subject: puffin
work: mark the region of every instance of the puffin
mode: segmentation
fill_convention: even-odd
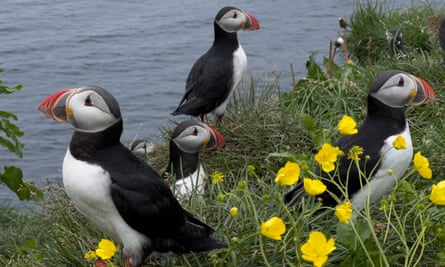
[[[185,200],[195,193],[202,195],[206,194],[207,190],[207,176],[199,160],[199,151],[203,149],[212,150],[217,150],[222,147],[225,143],[224,139],[220,133],[215,129],[197,120],[189,119],[181,122],[177,125],[172,133],[169,144],[169,162],[163,177],[168,180],[173,176],[175,180],[174,191],[179,200]]]
[[[427,82],[411,74],[397,70],[387,70],[380,73],[373,79],[367,98],[367,114],[365,119],[358,129],[358,134],[342,136],[335,145],[341,149],[345,155],[336,162],[338,171],[333,174],[332,181],[327,174],[318,168],[315,172],[324,177],[323,181],[327,188],[326,192],[318,196],[324,206],[335,206],[347,197],[351,202],[353,207],[358,210],[363,209],[368,202],[372,203],[380,199],[394,188],[397,182],[407,170],[412,161],[413,153],[413,147],[408,122],[404,113],[404,105],[418,105],[430,103],[436,99],[434,91]],[[303,185],[300,183],[284,196],[284,202],[290,205],[297,204],[305,195]],[[360,170],[347,158],[348,153],[353,146],[359,146],[364,149],[359,161]],[[395,149],[392,142],[400,135],[406,140],[406,149]],[[340,190],[339,186],[344,188]],[[342,192],[346,192],[346,196]]]
[[[135,155],[144,160],[147,160],[150,156],[154,154],[157,148],[155,144],[148,140],[144,139],[137,139],[130,143],[130,149]]]
[[[193,252],[201,252],[228,247],[225,242],[212,238],[214,230],[182,207],[165,181],[155,170],[134,154],[119,141],[124,127],[118,102],[109,92],[99,86],[86,86],[81,88],[61,90],[45,98],[37,108],[56,122],[72,124],[74,132],[64,159],[62,168],[63,184],[67,194],[77,209],[81,213],[93,224],[113,239],[123,245],[123,252],[126,257],[125,267],[140,267],[152,252],[179,254]]]
[[[238,40],[237,33],[239,30],[251,31],[260,29],[259,23],[255,17],[249,13],[235,7],[227,6],[219,10],[214,20],[214,40],[212,45],[208,51],[204,54],[194,63],[186,81],[185,93],[175,111],[171,113],[172,115],[185,114],[185,115],[198,116],[204,121],[204,116],[214,111],[217,118],[221,121],[224,115],[229,98],[233,91],[238,86],[247,67],[247,58],[243,48]]]
[[[397,56],[406,54],[405,49],[404,51],[403,37],[403,33],[399,30],[401,29],[389,29],[391,30],[386,30],[385,34],[389,45],[389,54],[392,56]]]

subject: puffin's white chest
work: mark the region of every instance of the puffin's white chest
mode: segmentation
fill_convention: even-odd
[[[247,57],[244,50],[241,45],[240,43],[239,46],[233,53],[233,75],[232,73],[233,81],[233,85],[230,89],[230,92],[227,97],[222,104],[215,109],[215,114],[218,116],[223,115],[230,97],[233,92],[235,88],[237,88],[242,79],[247,68]]]
[[[240,43],[238,49],[234,51],[233,56],[233,67],[234,65],[233,74],[233,81],[234,81],[233,85],[234,85],[231,90],[232,91],[238,86],[241,81],[244,74],[247,68],[247,57],[244,50],[241,45]]]
[[[176,181],[174,190],[176,194],[176,196],[179,200],[188,199],[193,193],[202,195],[206,193],[207,185],[207,176],[201,164],[198,169],[188,177],[185,177]]]
[[[379,169],[368,183],[358,192],[352,196],[352,202],[353,206],[359,209],[363,208],[364,204],[370,201],[370,203],[377,201],[390,192],[394,187],[399,179],[404,175],[412,160],[413,152],[412,142],[408,123],[406,123],[405,130],[399,135],[402,135],[406,141],[407,149],[395,149],[393,143],[397,136],[398,135],[390,136],[384,141],[384,145],[381,150],[383,152]],[[392,171],[392,174],[387,173]]]
[[[98,166],[75,159],[68,150],[65,156],[63,167],[63,184],[68,195],[74,203],[77,209],[85,216],[96,224],[105,223],[106,217],[113,216],[114,211],[117,212],[110,195],[111,181],[108,175],[108,173]]]
[[[68,149],[63,162],[63,182],[66,192],[80,213],[81,213],[93,224],[117,241],[124,244],[125,249],[140,250],[143,242],[148,242],[147,238],[130,227],[121,216],[115,206],[111,197],[111,181],[107,172],[103,170],[100,166],[77,160],[73,157]]]

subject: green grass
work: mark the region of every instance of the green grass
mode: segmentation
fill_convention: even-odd
[[[300,248],[314,229],[336,239],[336,250],[330,254],[326,266],[445,266],[445,208],[433,205],[428,199],[432,186],[445,178],[444,108],[442,96],[445,91],[444,52],[417,30],[434,10],[430,7],[417,7],[404,12],[388,12],[384,5],[358,4],[351,18],[348,46],[354,65],[331,64],[332,75],[327,74],[328,59],[322,67],[315,64],[315,55],[309,56],[307,75],[292,88],[281,89],[277,80],[248,78],[234,95],[222,124],[217,124],[217,128],[226,139],[227,146],[218,151],[201,152],[201,160],[208,174],[218,171],[224,173],[224,182],[210,185],[208,196],[194,196],[183,206],[216,229],[215,236],[227,242],[230,247],[226,250],[213,251],[207,254],[175,256],[151,256],[146,266],[312,266],[302,259]],[[303,170],[300,178],[311,176],[315,164],[313,156],[325,142],[333,143],[340,137],[335,127],[342,116],[347,113],[360,123],[366,114],[366,97],[370,82],[377,73],[386,69],[402,69],[424,79],[435,89],[439,100],[429,105],[406,109],[413,139],[414,151],[420,151],[429,159],[433,173],[433,180],[424,180],[411,168],[392,193],[380,202],[367,206],[350,225],[339,223],[332,210],[322,211],[314,198],[308,198],[296,208],[283,205],[282,196],[291,189],[274,183],[275,174],[287,160],[297,161]],[[59,185],[47,185],[47,198],[38,212],[24,212],[6,207],[0,209],[0,266],[85,266],[89,264],[82,258],[85,252],[95,248],[99,240],[105,237],[77,213]],[[369,60],[367,52],[361,56],[360,41],[380,33],[384,28],[401,25],[408,41],[413,38],[422,44],[411,42],[407,57],[392,58],[376,49]],[[260,223],[278,215],[284,220],[287,229],[281,241],[270,240],[260,234]],[[153,167],[161,172],[167,166],[167,143],[160,146],[155,158],[151,159]],[[115,265],[123,266],[124,260],[120,252],[114,259]],[[239,208],[238,216],[230,217],[231,207]],[[166,140],[172,130],[164,129]],[[343,62],[338,57],[333,62]],[[382,49],[387,43],[381,42]],[[375,25],[368,31],[369,25]]]
[[[444,7],[434,3],[429,4],[415,5],[409,8],[401,8],[391,1],[364,1],[362,2],[357,2],[354,13],[350,16],[350,25],[348,41],[350,48],[349,52],[353,55],[353,59],[361,64],[367,64],[370,60],[374,62],[390,57],[388,44],[385,34],[386,30],[397,29],[403,34],[404,46],[406,51],[409,56],[419,53],[427,52],[429,53],[437,48],[438,44],[437,35],[433,38],[428,35],[427,20],[436,12],[440,12],[440,7],[443,11]]]

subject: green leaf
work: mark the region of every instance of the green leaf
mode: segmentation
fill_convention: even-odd
[[[2,129],[8,137],[20,137],[24,135],[24,134],[16,125],[12,123],[7,119],[1,118],[0,116],[0,129]],[[0,115],[1,117],[1,113]]]
[[[31,238],[25,243],[16,249],[19,254],[24,254],[30,252],[35,249],[37,248],[37,243],[35,239],[33,238]]]
[[[0,145],[4,146],[4,147],[8,148],[8,150],[14,153],[19,157],[21,158],[23,155],[22,151],[24,147],[24,145],[18,141],[19,140],[13,139],[14,143],[0,136]]]
[[[13,166],[4,166],[4,173],[0,173],[0,182],[6,184],[6,186],[14,192],[20,200],[30,200],[39,201],[43,199],[43,193],[40,189],[36,187],[31,183],[25,182],[22,180],[23,174],[21,169]]]
[[[307,76],[309,78],[316,80],[323,81],[327,80],[327,76],[326,75],[320,67],[315,61],[315,58],[317,54],[318,53],[314,52],[309,56],[309,58],[306,62],[306,67],[308,71]]]
[[[399,183],[399,187],[398,185],[399,190],[413,194],[417,194],[418,193],[413,184],[412,184],[405,180],[401,180]]]
[[[31,183],[27,183],[22,180],[23,175],[21,169],[13,166],[4,166],[4,173],[0,173],[0,184],[3,183],[17,195],[20,200],[34,200],[38,201],[43,199],[43,192]],[[14,114],[6,111],[0,110],[0,146],[6,147],[10,152],[15,153],[20,159],[23,155],[24,144],[19,141],[19,137],[21,137],[25,134],[10,120],[18,120],[18,117]],[[18,85],[14,87],[10,87],[3,85],[0,79],[0,94],[10,94],[15,92],[21,90],[22,86]],[[0,73],[4,71],[0,68]]]
[[[304,125],[310,134],[317,130],[315,127],[315,124],[313,119],[310,115],[306,114],[301,114],[301,117]]]
[[[314,120],[310,115],[306,114],[302,114],[301,116],[303,123],[309,134],[313,142],[315,147],[321,147],[324,141],[324,137],[323,132],[316,128]]]
[[[337,242],[338,242],[344,246],[348,251],[352,252],[356,251],[358,242],[355,234],[350,224],[338,223],[337,226]]]
[[[332,71],[333,76],[335,77],[339,77],[342,73],[342,68],[336,64],[334,63],[336,62],[332,61],[330,66]],[[329,65],[329,58],[324,57],[323,60],[323,64],[327,69]]]
[[[2,85],[0,85],[0,94],[11,94],[17,91],[21,90],[22,86],[20,85],[18,85],[14,87],[9,87]],[[2,83],[0,80],[0,84]]]
[[[19,168],[11,166],[5,166],[4,168],[4,172],[1,177],[1,181],[6,184],[9,188],[15,191],[18,190],[18,189],[23,182],[22,181],[22,172]]]
[[[4,111],[0,111],[0,132],[2,132],[7,136],[0,136],[0,145],[6,147],[10,151],[14,153],[19,157],[23,157],[22,156],[24,145],[17,139],[25,134],[15,125],[16,124],[11,123],[9,119],[17,120],[18,118],[14,114]]]
[[[0,117],[7,118],[11,118],[15,120],[18,120],[18,117],[12,113],[0,110]]]

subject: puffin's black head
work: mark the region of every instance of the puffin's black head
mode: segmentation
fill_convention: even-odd
[[[417,105],[426,104],[434,101],[436,97],[434,92],[430,85],[424,80],[402,71],[396,70],[389,70],[379,73],[374,79],[370,87],[369,95],[373,97],[389,107],[400,108],[406,105]]]
[[[155,154],[157,148],[156,145],[148,140],[142,139],[137,139],[132,142],[130,146],[130,149],[135,155],[144,160],[150,156],[150,155]]]
[[[403,36],[402,32],[398,29],[389,29],[391,30],[386,30],[385,34],[390,47],[390,53],[393,55],[397,53],[397,52],[401,52],[404,53]]]
[[[121,120],[121,115],[119,105],[115,98],[108,92],[104,89],[97,86],[87,86],[75,89],[68,89],[57,92],[49,96],[42,101],[38,108],[42,112],[52,119],[58,122],[70,123],[77,130],[83,132],[98,132],[106,129],[117,122]]]
[[[249,13],[241,10],[241,9],[234,7],[228,6],[222,8],[217,14],[215,18],[215,23],[226,32],[236,32],[240,30],[255,30],[259,29],[259,23],[255,17]]]
[[[182,151],[186,153],[196,153],[203,148],[211,150],[215,150],[221,148],[225,144],[224,140],[222,136],[216,129],[212,128],[205,124],[195,120],[186,120],[177,125],[177,126],[174,130],[171,137],[171,142],[175,143],[178,148]]]

